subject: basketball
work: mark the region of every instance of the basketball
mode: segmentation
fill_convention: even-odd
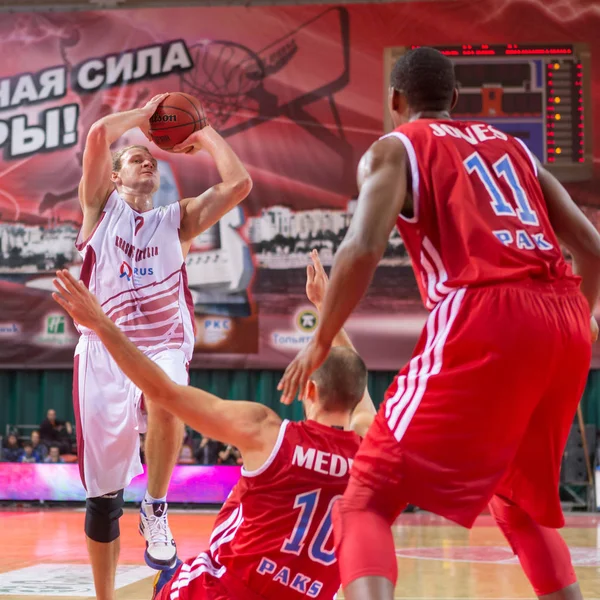
[[[150,119],[150,134],[154,143],[160,148],[167,151],[171,150],[174,146],[182,142],[194,132],[203,128],[207,123],[204,109],[200,101],[191,95],[179,92],[174,92],[169,95],[158,107],[155,113]]]

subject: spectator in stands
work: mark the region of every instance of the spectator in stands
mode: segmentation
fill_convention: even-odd
[[[33,430],[31,433],[31,442],[33,449],[33,453],[36,457],[38,462],[43,462],[48,454],[48,447],[41,442],[40,436],[40,432],[37,430]]]
[[[10,433],[4,442],[3,447],[3,462],[19,462],[22,451],[17,438],[16,434]]]
[[[241,455],[237,449],[230,445],[227,445],[224,449],[219,452],[218,459],[218,465],[231,466],[239,464],[237,459],[241,459]]]
[[[235,464],[239,466],[243,466],[243,459],[241,453],[238,448],[234,447],[233,449],[233,453],[235,457],[236,461]]]
[[[196,462],[192,448],[191,429],[190,431],[187,426],[184,427],[182,443],[177,464],[195,464]]]
[[[186,444],[182,444],[177,464],[184,465],[188,465],[197,464],[193,454],[192,448]]]
[[[146,464],[145,455],[145,434],[140,434],[140,460],[143,465]]]
[[[20,458],[19,462],[24,463],[36,463],[41,462],[34,452],[33,446],[31,442],[25,442]]]
[[[223,447],[222,443],[204,436],[201,441],[195,454],[196,459],[200,465],[213,465],[217,464],[218,457],[219,453]]]
[[[71,423],[60,421],[56,419],[56,411],[50,408],[47,412],[47,418],[40,424],[40,435],[43,443],[50,447],[54,445],[58,447],[61,454],[71,452],[72,444],[72,437],[73,431]]]
[[[60,455],[60,451],[58,445],[51,445],[48,455],[44,461],[44,463],[48,464],[53,463],[62,463],[64,462]]]

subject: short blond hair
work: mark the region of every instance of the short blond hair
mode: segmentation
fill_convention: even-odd
[[[150,150],[146,146],[140,145],[131,145],[120,149],[116,151],[112,154],[112,171],[117,172],[121,170],[122,166],[122,158],[125,153],[130,150],[134,149],[143,150],[147,152],[151,155]]]

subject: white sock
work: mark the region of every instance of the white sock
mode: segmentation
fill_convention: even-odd
[[[155,498],[149,494],[150,493],[146,490],[144,498],[144,503],[149,504],[151,504],[157,502],[166,502],[166,495],[160,498]]]

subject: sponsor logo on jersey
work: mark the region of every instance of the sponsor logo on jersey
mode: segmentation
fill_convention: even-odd
[[[274,561],[266,557],[262,557],[257,569],[258,574],[271,577],[274,581],[279,583],[285,587],[290,588],[297,592],[310,598],[316,598],[324,586],[322,582],[317,580],[313,580],[309,577],[301,573],[293,573],[288,566],[279,567]]]
[[[124,261],[121,265],[119,272],[120,273],[119,277],[122,278],[126,277],[129,282],[132,278],[135,280],[142,277],[154,275],[152,267],[138,267],[132,268],[128,263]]]
[[[554,246],[544,238],[544,232],[539,232],[533,233],[521,229],[512,231],[505,229],[503,230],[496,230],[492,232],[501,243],[506,246],[515,246],[520,250],[532,250],[539,249],[543,251],[548,251],[554,249]]]
[[[284,347],[292,349],[298,349],[304,346],[312,339],[312,335],[318,324],[318,313],[312,308],[302,308],[293,316],[293,323],[295,330],[279,330],[271,332],[271,344],[275,347]]]
[[[128,281],[130,281],[133,274],[132,268],[131,267],[128,263],[124,262],[121,264],[120,271],[120,278],[126,277]]]
[[[128,242],[119,236],[115,236],[115,246],[122,250],[128,258],[135,260],[136,263],[158,255],[159,253],[159,246],[151,246],[144,248],[139,248]],[[140,225],[136,224],[136,228],[135,232],[137,233],[143,224],[143,218]]]

